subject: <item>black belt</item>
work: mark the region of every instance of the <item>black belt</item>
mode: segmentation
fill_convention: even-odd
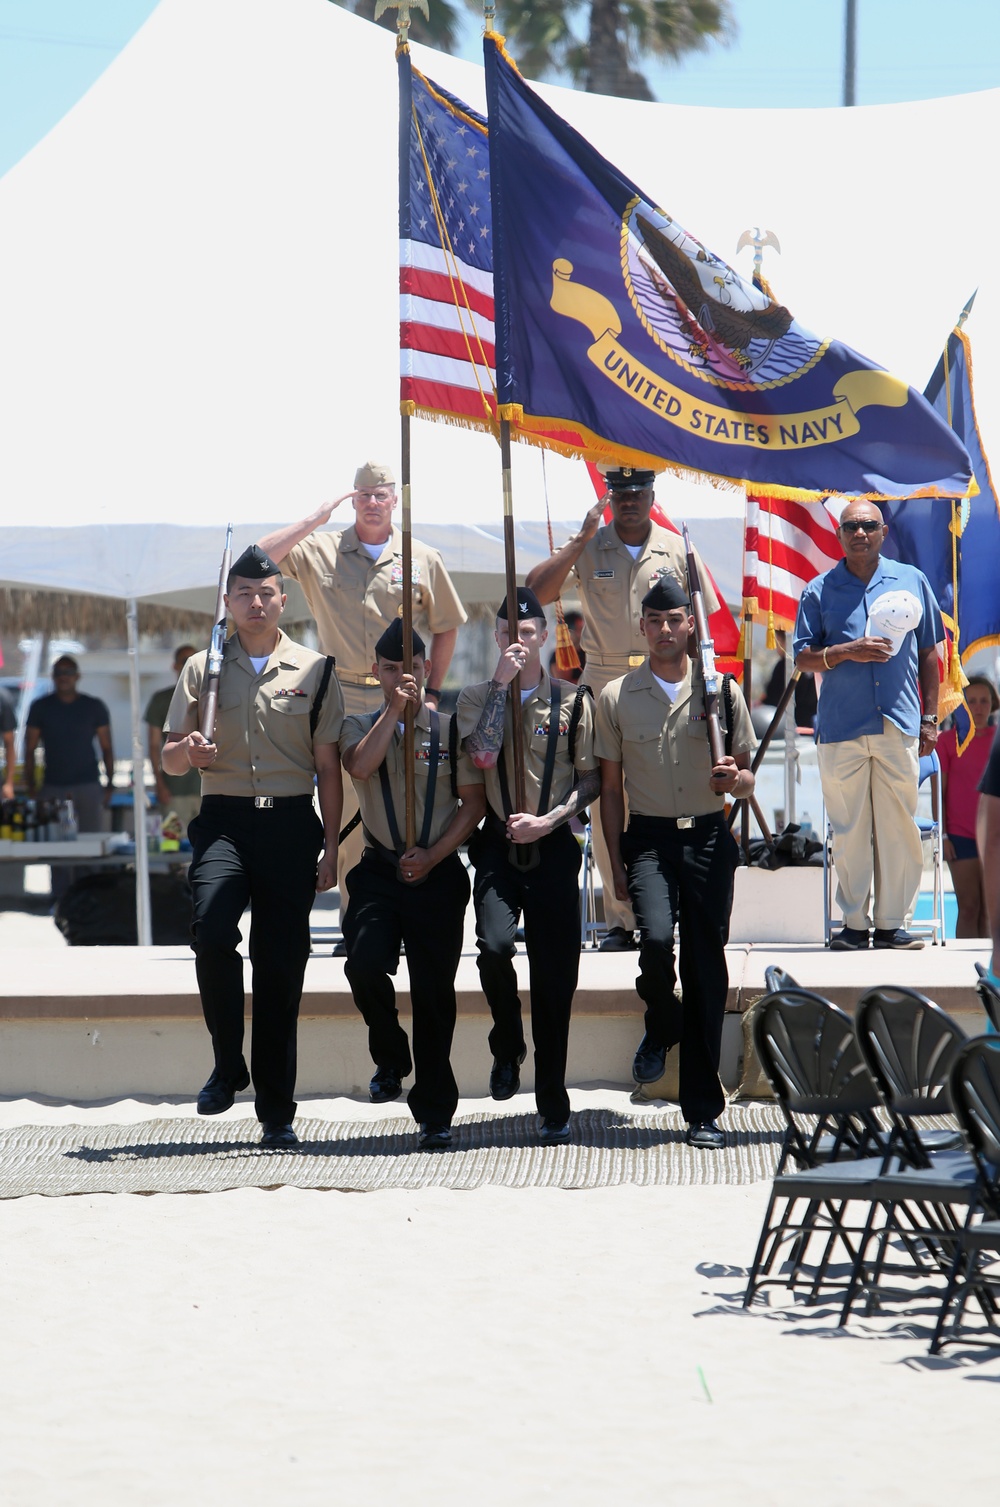
[[[681,831],[717,823],[725,818],[724,810],[689,817],[657,817],[638,814],[630,814],[630,825],[648,824],[674,831]]]
[[[219,807],[266,810],[299,806],[313,806],[313,795],[291,796],[255,796],[241,797],[221,795],[209,795],[202,797],[201,809]]]

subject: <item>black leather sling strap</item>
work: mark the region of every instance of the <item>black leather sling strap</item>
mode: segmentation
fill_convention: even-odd
[[[558,682],[552,681],[551,687],[550,714],[548,728],[546,751],[537,815],[545,815],[548,810],[554,773],[560,727],[561,695]],[[505,817],[509,817],[513,812],[504,754],[502,748],[497,764],[501,795]],[[522,732],[518,725],[516,733]]]
[[[434,708],[428,708],[430,732],[429,764],[422,829],[417,845],[424,848],[428,847],[432,823],[439,757],[440,739],[440,716]],[[407,850],[400,834],[394,807],[391,788],[385,759],[378,770],[383,802],[391,839],[398,857]],[[375,715],[374,720],[378,720],[380,713]]]
[[[327,656],[325,662],[319,686],[310,713],[310,734],[314,738],[317,729],[321,710],[328,687],[332,672],[335,666],[335,656]]]

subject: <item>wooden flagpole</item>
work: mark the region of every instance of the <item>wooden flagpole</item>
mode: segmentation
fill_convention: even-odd
[[[503,503],[503,522],[509,643],[519,642],[515,550],[512,494],[510,425],[508,419],[501,419],[500,427]],[[521,725],[520,673],[511,682],[509,693],[513,718],[514,736],[512,740],[514,771],[514,807],[519,813],[526,810],[526,791],[524,749]]]

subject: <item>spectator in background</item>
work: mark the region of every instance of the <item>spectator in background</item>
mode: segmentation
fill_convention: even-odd
[[[945,731],[939,737],[937,748],[941,766],[945,834],[943,854],[949,866],[958,908],[956,938],[986,937],[990,934],[983,883],[983,873],[976,841],[976,819],[979,800],[979,784],[989,758],[994,734],[989,719],[1000,707],[1000,698],[992,682],[984,675],[971,676],[964,696],[975,728],[972,738],[962,755],[958,755],[958,735],[955,726]]]
[[[173,810],[183,823],[183,836],[187,835],[188,825],[199,812],[201,801],[201,782],[199,770],[192,768],[180,776],[165,774],[162,769],[160,756],[163,743],[163,728],[178,676],[187,660],[196,652],[194,646],[185,644],[176,649],[173,661],[173,682],[152,694],[144,714],[144,720],[148,728],[148,751],[154,774],[157,802],[162,814]]]
[[[37,798],[44,800],[73,800],[79,833],[101,832],[107,829],[106,809],[113,795],[114,762],[108,709],[103,701],[77,691],[80,674],[78,664],[71,656],[57,658],[52,670],[55,691],[34,701],[29,708],[25,745],[24,780],[29,798],[36,795],[35,753],[40,744],[44,750],[45,778]],[[54,868],[52,878],[52,895],[58,900],[77,876],[73,869]],[[102,789],[94,747],[95,739],[103,759],[107,783]]]
[[[557,652],[550,657],[548,671],[550,679],[558,679],[576,683],[580,681],[586,665],[586,654],[580,645],[585,622],[582,612],[571,610],[564,614],[564,620],[579,661],[579,668],[562,675],[556,667]]]
[[[1000,728],[993,737],[988,759],[979,788],[980,798],[977,816],[977,844],[983,871],[984,891],[988,925],[987,934],[992,938],[992,950],[988,978],[993,985],[1000,987]]]
[[[16,719],[13,702],[4,688],[0,687],[0,734],[2,738],[4,750],[4,777],[0,793],[0,798],[6,801],[14,799],[15,743]]]
[[[793,696],[795,724],[798,729],[812,732],[817,709],[817,693],[814,673],[801,671]],[[777,706],[785,690],[787,667],[785,654],[786,638],[784,631],[778,630],[775,635],[780,652],[779,657],[773,667],[762,696],[756,705],[773,709]],[[759,731],[764,732],[770,721],[768,717],[767,724]],[[754,718],[755,731],[758,719]]]
[[[916,819],[920,755],[930,754],[937,741],[939,676],[936,646],[944,637],[940,612],[926,577],[914,567],[881,556],[887,530],[877,505],[860,499],[844,507],[837,532],[845,559],[806,584],[799,605],[793,646],[798,669],[823,674],[816,733],[821,784],[831,831],[843,928],[831,941],[831,950],[889,949],[919,950],[923,939],[906,932],[922,874],[922,847]]]

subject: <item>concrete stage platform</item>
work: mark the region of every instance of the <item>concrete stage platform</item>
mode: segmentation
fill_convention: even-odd
[[[44,951],[8,949],[0,967],[0,1096],[36,1094],[82,1102],[122,1096],[191,1096],[208,1076],[210,1058],[190,950],[181,948],[61,948]],[[975,992],[975,961],[987,961],[988,947],[984,941],[950,941],[947,945],[906,953],[831,954],[818,943],[735,943],[728,949],[730,980],[722,1068],[727,1089],[738,1086],[743,1059],[742,1013],[764,992],[765,967],[775,962],[807,986],[850,1010],[863,990],[881,982],[911,987],[931,996],[972,1035],[983,1030],[984,1017]],[[629,1083],[632,1056],[642,1033],[642,1006],[635,992],[637,953],[599,954],[588,950],[582,957],[570,1042],[568,1081],[576,1086],[596,1082]],[[341,960],[331,958],[328,944],[308,962],[301,1012],[298,1086],[300,1095],[365,1094],[371,1069],[363,1023],[355,1010]],[[452,1060],[463,1096],[487,1095],[491,1059],[487,1043],[489,1021],[470,938],[458,972],[459,1017]],[[400,1012],[408,1026],[407,978],[403,959],[397,980]],[[527,960],[521,947],[515,964],[527,1004]],[[530,1053],[521,1078],[525,1089],[532,1085]]]

